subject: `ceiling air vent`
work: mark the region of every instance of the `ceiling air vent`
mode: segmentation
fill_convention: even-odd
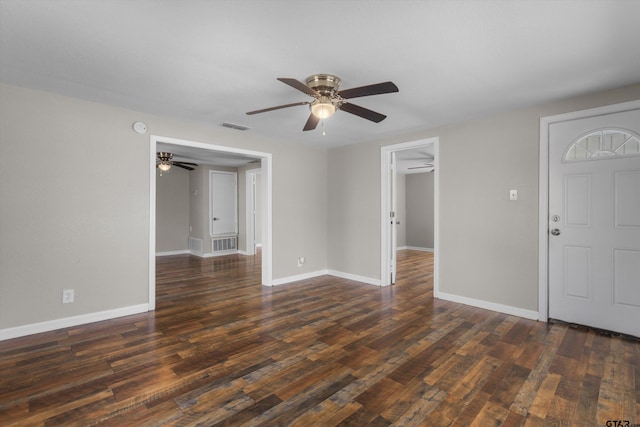
[[[240,125],[227,122],[225,122],[221,124],[221,126],[237,130],[244,131],[248,130],[249,128],[245,126]]]

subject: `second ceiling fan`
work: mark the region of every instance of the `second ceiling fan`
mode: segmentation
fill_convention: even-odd
[[[301,105],[309,105],[311,113],[302,131],[307,131],[315,129],[321,119],[325,119],[332,116],[336,110],[341,110],[377,123],[385,119],[385,115],[376,112],[349,102],[347,99],[395,92],[399,91],[398,87],[391,81],[343,90],[339,90],[340,78],[330,74],[317,74],[308,77],[303,83],[293,78],[277,78],[282,82],[313,97],[313,100],[288,104],[252,111],[245,113],[251,115]]]

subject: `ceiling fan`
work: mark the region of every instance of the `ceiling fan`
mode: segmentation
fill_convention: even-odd
[[[433,162],[429,162],[431,163],[425,163],[425,164],[420,166],[408,167],[407,170],[425,169],[425,172],[432,172],[435,168],[435,166]]]
[[[400,160],[410,164],[412,166],[407,166],[406,169],[407,171],[416,170],[421,170],[418,172],[432,172],[435,168],[435,158],[431,155],[424,153],[418,152],[415,156],[411,156],[411,157]]]
[[[174,162],[172,153],[164,152],[157,152],[157,160],[156,164],[158,169],[160,169],[161,173],[169,170],[173,166],[179,167],[190,171],[194,170],[194,167],[199,166],[195,163],[175,161]]]
[[[316,74],[306,78],[305,84],[293,78],[278,78],[278,80],[294,88],[311,96],[313,100],[288,104],[252,111],[245,113],[251,115],[301,105],[309,105],[311,113],[302,131],[307,131],[315,129],[321,119],[330,118],[338,109],[377,123],[385,119],[385,115],[376,112],[347,101],[347,99],[395,92],[399,91],[398,87],[390,81],[343,90],[339,90],[340,80],[337,76],[329,74]]]

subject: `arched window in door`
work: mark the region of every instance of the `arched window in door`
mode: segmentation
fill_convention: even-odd
[[[628,130],[607,128],[592,131],[574,141],[566,150],[563,158],[563,162],[569,162],[593,160],[597,160],[615,157],[628,156],[636,156],[640,155],[640,136]]]

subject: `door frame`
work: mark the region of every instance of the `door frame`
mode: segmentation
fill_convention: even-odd
[[[389,203],[387,221],[390,225],[388,238],[386,240],[391,243],[388,252],[387,265],[389,265],[389,284],[393,286],[396,282],[397,274],[397,240],[398,230],[396,226],[398,222],[397,189],[397,178],[398,174],[397,167],[396,151],[389,151],[389,165],[388,169],[389,177],[389,195],[387,199]],[[393,216],[390,216],[391,212],[393,212]]]
[[[544,117],[540,118],[539,165],[539,230],[538,245],[539,249],[538,272],[538,320],[548,322],[549,293],[549,184],[549,129],[552,124],[561,122],[617,113],[640,108],[640,100],[626,102]]]
[[[255,181],[257,174],[261,173],[261,168],[255,168],[253,169],[249,169],[245,171],[245,222],[246,238],[245,242],[246,246],[246,255],[255,255],[256,251],[255,238],[255,214],[256,190]]]
[[[391,174],[389,173],[391,157],[391,152],[395,152],[410,149],[417,148],[433,144],[434,148],[434,238],[434,261],[433,284],[433,294],[435,298],[439,298],[439,205],[439,137],[433,137],[413,141],[385,146],[381,146],[381,212],[381,251],[380,255],[381,263],[381,277],[380,282],[381,286],[389,286],[391,281],[389,261],[391,225],[389,219],[391,187]]]
[[[230,147],[155,135],[150,135],[149,152],[149,255],[148,311],[155,310],[156,304],[156,271],[155,267],[156,253],[156,149],[157,143],[164,143],[213,151],[224,153],[244,155],[248,157],[257,157],[261,159],[262,185],[262,264],[262,285],[273,286],[272,226],[272,154],[268,153]]]

